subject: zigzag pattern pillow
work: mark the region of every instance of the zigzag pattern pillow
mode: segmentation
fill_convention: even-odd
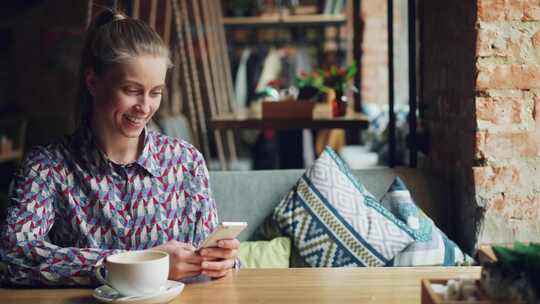
[[[274,210],[273,217],[283,233],[291,238],[302,258],[312,267],[337,267],[384,266],[397,254],[414,241],[413,233],[410,228],[387,211],[354,177],[347,166],[328,146],[321,155],[299,180],[293,189]]]
[[[387,192],[382,198],[381,203],[393,213],[398,218],[407,224],[413,231],[416,237],[416,241],[404,250],[395,256],[394,260],[389,263],[388,266],[453,266],[461,264],[470,264],[474,261],[468,255],[464,254],[458,246],[444,234],[422,210],[416,205],[404,183],[399,177],[396,177]]]

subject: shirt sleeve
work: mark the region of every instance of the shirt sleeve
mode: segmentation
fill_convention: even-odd
[[[216,229],[218,222],[218,215],[215,201],[210,188],[209,175],[203,156],[198,151],[195,155],[194,160],[195,165],[192,174],[193,178],[190,184],[190,204],[195,216],[194,234],[192,242],[196,247]]]
[[[192,189],[191,198],[191,203],[197,205],[196,211],[195,232],[193,243],[196,247],[209,236],[216,228],[219,222],[216,204],[210,188],[209,174],[204,159],[200,153],[197,153],[197,157],[195,158],[196,166],[193,174],[194,178],[190,188]],[[241,260],[237,257],[233,268],[235,271],[239,271],[241,267]]]
[[[38,162],[26,162],[14,178],[14,189],[10,196],[10,205],[8,209],[6,220],[1,229],[0,240],[0,256],[6,267],[0,275],[2,281],[9,284],[24,285],[68,286],[79,285],[95,285],[97,281],[94,273],[96,264],[108,255],[117,251],[88,248],[60,247],[48,241],[48,235],[55,221],[55,202],[58,198],[58,193],[55,189],[55,169],[60,169],[52,167],[47,168]]]

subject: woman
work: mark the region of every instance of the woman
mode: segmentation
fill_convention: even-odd
[[[158,108],[165,88],[166,72],[170,64],[168,49],[156,32],[142,22],[111,11],[105,11],[96,17],[87,34],[81,64],[81,121],[79,130],[61,142],[32,150],[16,175],[6,223],[2,228],[0,255],[7,268],[2,278],[4,282],[29,285],[93,285],[97,283],[94,274],[95,266],[110,254],[125,250],[158,249],[170,253],[170,279],[181,280],[201,274],[214,278],[221,277],[237,265],[238,240],[221,241],[218,248],[209,248],[196,252],[195,248],[217,225],[216,207],[209,188],[208,174],[203,157],[193,146],[182,140],[165,136],[148,130],[146,125]]]

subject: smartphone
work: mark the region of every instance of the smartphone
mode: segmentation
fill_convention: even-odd
[[[217,241],[225,239],[235,239],[247,226],[247,222],[223,222],[218,225],[218,227],[199,245],[198,249],[210,247],[217,247]]]

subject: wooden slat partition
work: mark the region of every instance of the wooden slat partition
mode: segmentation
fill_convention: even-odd
[[[227,112],[233,112],[235,109],[236,102],[232,102],[235,100],[232,78],[232,73],[230,69],[230,63],[227,51],[227,47],[223,22],[223,18],[220,0],[213,0],[212,7],[216,22],[215,26],[217,30],[218,38],[218,52],[223,62],[223,73],[225,81],[226,97],[226,106]],[[232,130],[227,130],[226,132],[229,151],[231,161],[237,161],[237,156],[236,147],[234,137]]]
[[[167,45],[171,46],[171,41],[172,21],[172,6],[171,1],[165,1],[164,23],[163,34],[164,41]]]
[[[231,75],[229,56],[227,56],[227,47],[223,23],[223,19],[221,7],[220,0],[210,0],[213,1],[211,8],[214,15],[216,22],[215,26],[217,31],[218,43],[217,41],[218,52],[220,59],[223,63],[223,68],[222,72],[224,76],[226,91],[228,99],[226,99],[227,103],[227,111],[235,111],[235,103],[231,102],[234,100],[232,76]]]
[[[138,19],[140,16],[140,0],[131,0],[132,2],[132,9],[131,16],[136,19]]]
[[[217,114],[216,99],[216,93],[214,89],[214,85],[211,74],[209,61],[212,59],[208,56],[207,43],[205,35],[205,31],[209,30],[203,26],[201,12],[202,1],[197,1],[192,3],[193,13],[198,44],[203,71],[203,77],[204,77],[210,116],[213,117]],[[227,169],[227,164],[224,151],[221,132],[218,130],[214,130],[213,133],[216,145],[216,148],[220,165],[223,170]]]
[[[201,147],[200,133],[201,134],[197,119],[198,116],[196,112],[193,90],[191,85],[193,80],[190,76],[186,52],[183,27],[180,19],[181,15],[180,11],[179,0],[171,0],[173,9],[175,23],[175,27],[178,43],[179,58],[178,62],[181,67],[184,84],[185,94],[188,106],[189,118],[194,138],[197,142],[195,144],[199,147]],[[210,157],[209,153],[204,156]],[[202,153],[205,153],[204,149]]]
[[[216,94],[216,114],[226,113],[231,111],[233,98],[232,85],[232,79],[230,84],[227,84],[227,76],[230,81],[230,67],[228,64],[228,56],[224,39],[220,38],[220,33],[223,29],[222,18],[218,18],[221,14],[221,10],[215,9],[220,7],[219,1],[211,0],[202,0],[204,25],[207,33],[207,40],[211,63],[212,72],[214,79]],[[233,134],[231,130],[226,131],[227,141],[227,146],[230,160],[235,161],[237,158],[235,143]],[[228,69],[229,76],[226,69]]]
[[[203,4],[203,11],[204,27],[207,33],[207,42],[209,51],[209,55],[211,59],[211,66],[214,84],[215,84],[216,96],[216,109],[217,113],[221,113],[227,111],[226,106],[226,88],[224,85],[224,79],[220,68],[224,64],[220,60],[220,56],[218,50],[218,44],[217,31],[214,17],[211,12],[211,0],[200,0]]]
[[[187,61],[189,62],[191,74],[191,79],[195,96],[196,113],[198,116],[199,121],[200,139],[201,147],[204,154],[208,157],[211,155],[209,145],[207,125],[205,116],[199,79],[197,68],[196,56],[193,45],[194,44],[192,35],[193,33],[187,10],[187,4],[186,0],[179,0],[180,6],[178,12],[183,20],[184,31],[186,40],[186,45],[189,58]]]
[[[156,20],[158,4],[157,0],[150,0],[150,13],[148,23],[153,29],[156,29]]]

